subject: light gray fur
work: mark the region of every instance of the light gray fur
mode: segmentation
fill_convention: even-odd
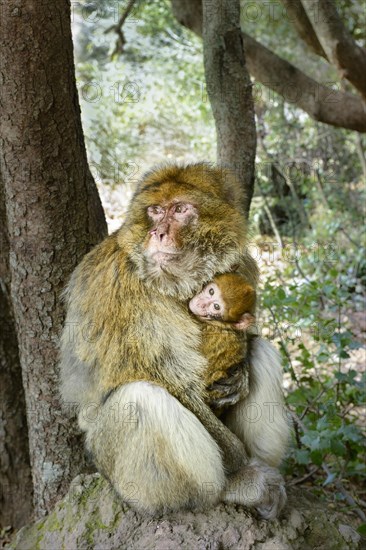
[[[290,430],[283,398],[282,385],[282,367],[279,353],[271,343],[260,337],[254,339],[250,353],[250,392],[247,398],[232,407],[225,416],[224,422],[245,444],[249,456],[260,460],[271,466],[278,467],[282,460],[288,446]]]

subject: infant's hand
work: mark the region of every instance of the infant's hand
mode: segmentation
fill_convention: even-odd
[[[255,324],[256,320],[255,316],[252,315],[248,313],[244,313],[238,322],[234,323],[234,326],[237,330],[241,330],[245,331],[246,330],[250,327]]]

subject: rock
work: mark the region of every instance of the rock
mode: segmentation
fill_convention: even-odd
[[[114,550],[253,550],[350,550],[361,548],[359,535],[349,526],[336,524],[325,512],[324,505],[302,490],[292,488],[289,492],[289,501],[281,519],[270,522],[258,519],[241,506],[222,504],[205,512],[194,512],[188,511],[156,517],[138,514],[118,499],[110,485],[98,474],[78,476],[73,482],[67,495],[56,506],[52,513],[38,521],[21,529],[14,537],[11,547],[17,550],[62,550]]]

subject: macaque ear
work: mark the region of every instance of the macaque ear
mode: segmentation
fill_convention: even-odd
[[[256,318],[252,315],[248,313],[244,313],[241,317],[235,324],[234,322],[234,327],[238,330],[246,330],[250,327],[255,324]]]

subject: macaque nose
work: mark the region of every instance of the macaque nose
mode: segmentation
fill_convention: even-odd
[[[160,242],[162,242],[166,234],[166,232],[162,229],[158,229],[157,232],[157,236]]]
[[[168,233],[167,228],[165,225],[159,225],[158,227],[150,231],[150,235],[153,236],[159,240],[159,242],[162,242],[165,236],[167,236]]]
[[[166,232],[160,229],[155,229],[150,231],[150,235],[155,237],[161,242],[163,241],[164,237],[166,234]]]

